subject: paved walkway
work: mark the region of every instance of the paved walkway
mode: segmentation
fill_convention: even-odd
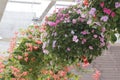
[[[93,63],[93,66],[100,70],[101,72],[101,76],[100,80],[120,80],[120,45],[114,45],[116,46],[111,46],[109,50],[104,52],[104,54],[96,59]]]

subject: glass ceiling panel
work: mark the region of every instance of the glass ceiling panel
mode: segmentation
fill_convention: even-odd
[[[8,2],[6,7],[6,11],[20,12],[33,12],[37,14],[33,17],[40,17],[41,16],[43,12],[46,8],[50,2],[49,0],[45,1],[37,0],[9,0],[9,2]]]

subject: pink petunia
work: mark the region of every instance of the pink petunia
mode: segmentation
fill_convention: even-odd
[[[96,11],[96,8],[91,8],[91,10],[89,12],[90,15],[94,16]]]
[[[92,20],[90,18],[87,22],[87,24],[91,24],[92,22]]]
[[[108,16],[102,16],[100,20],[106,22],[107,22],[108,18]]]
[[[103,9],[104,6],[104,2],[101,2],[100,5]]]
[[[71,51],[71,50],[68,46],[67,51]]]
[[[95,38],[97,38],[99,36],[95,34],[95,35],[92,36]]]
[[[73,41],[77,43],[79,41],[77,36],[75,34],[72,39]]]
[[[111,17],[115,17],[116,13],[115,15],[115,12],[112,12],[111,15]]]
[[[85,35],[89,33],[87,31],[83,31],[82,30],[81,34]]]
[[[82,44],[86,43],[87,40],[84,38],[82,40]]]
[[[92,50],[93,50],[93,46],[89,46],[89,49]]]
[[[81,10],[79,8],[76,12],[78,13],[76,14],[80,14],[81,12]]]
[[[103,42],[104,42],[104,38],[103,37],[99,37],[100,41]]]
[[[81,14],[81,17],[84,18],[86,17],[86,14]]]
[[[49,51],[45,49],[43,49],[43,53],[45,54],[49,54]]]
[[[53,27],[57,26],[57,23],[50,21],[48,23],[49,26],[53,26]]]
[[[115,4],[115,8],[119,8],[120,6],[120,2],[116,2]]]
[[[113,12],[111,10],[107,8],[103,8],[103,12],[109,15],[111,14],[109,13]]]
[[[105,27],[102,27],[101,30],[103,33],[107,30],[106,29]]]
[[[72,22],[74,24],[76,24],[77,20],[75,19],[73,19]]]

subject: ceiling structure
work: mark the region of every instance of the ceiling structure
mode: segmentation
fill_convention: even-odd
[[[9,46],[9,42],[11,38],[15,34],[12,34],[16,31],[19,31],[20,28],[27,28],[27,26],[28,26],[32,23],[34,19],[39,21],[37,22],[41,23],[42,22],[45,16],[51,14],[55,8],[65,7],[73,4],[75,0],[0,0],[0,52],[6,50],[7,50],[8,46]]]
[[[8,0],[0,0],[0,21],[2,17],[6,6]]]
[[[41,4],[42,0],[0,0],[0,21],[2,18],[3,14],[5,10],[6,4],[9,3],[16,3],[16,4],[18,3],[21,4],[19,3],[24,4],[28,4],[37,5],[41,5],[42,3]],[[52,7],[56,4],[56,5],[60,5],[63,6],[61,5],[65,6],[64,2],[63,4],[57,4],[55,3],[59,1],[68,2],[74,2],[77,0],[43,0],[46,1],[50,1],[50,2],[46,8],[45,10],[44,8],[44,10],[40,16],[39,15],[40,20],[39,18],[40,22],[47,14]]]

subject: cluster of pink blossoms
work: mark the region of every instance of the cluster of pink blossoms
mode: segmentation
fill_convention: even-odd
[[[19,32],[15,32],[15,36],[11,39],[10,44],[10,48],[8,50],[9,53],[12,53],[13,52],[16,45],[16,41],[18,33]]]
[[[4,70],[5,66],[1,61],[0,63],[0,72],[1,74]]]
[[[21,77],[24,77],[28,75],[28,72],[27,71],[21,72],[21,70],[20,69],[13,66],[10,67],[12,71],[12,74],[16,77],[11,79],[14,80],[29,80]]]
[[[106,15],[112,16],[110,17],[115,17],[116,15],[116,13],[110,9],[105,7],[104,5],[106,4],[103,2],[100,3],[101,8],[103,8],[103,12],[106,14],[108,14],[101,17],[101,21],[108,22],[106,21],[110,18]],[[116,2],[115,4],[115,8],[119,8],[120,6],[120,2]]]

